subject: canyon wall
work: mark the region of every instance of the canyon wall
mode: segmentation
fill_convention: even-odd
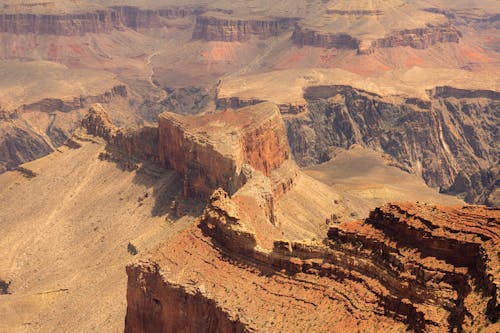
[[[391,32],[385,37],[366,42],[359,39],[346,33],[335,33],[310,29],[297,25],[292,36],[292,41],[297,45],[302,46],[306,45],[325,48],[350,49],[357,49],[358,53],[365,54],[371,53],[377,48],[408,47],[419,49],[424,49],[436,44],[449,42],[458,43],[463,34],[453,26],[448,24],[446,25],[429,25],[423,28],[409,29]]]
[[[114,125],[105,109],[100,104],[96,104],[91,107],[86,115],[81,122],[82,127],[86,129],[88,133],[102,138],[106,140],[108,144],[107,155],[102,157],[111,158],[113,153],[125,154],[127,157],[142,160],[149,160],[153,162],[159,163],[159,134],[158,127],[154,126],[144,126],[137,129],[127,129],[119,128]]]
[[[152,265],[127,266],[130,286],[127,290],[127,299],[128,307],[125,322],[125,333],[142,332],[190,332],[194,333],[203,332],[248,332],[244,325],[235,319],[230,319],[228,313],[222,310],[215,302],[196,290],[183,286],[170,283],[163,278],[158,266]]]
[[[125,85],[117,85],[101,94],[76,97],[67,99],[53,98],[47,98],[31,103],[22,105],[13,110],[5,110],[0,113],[0,155],[0,172],[13,169],[20,164],[42,157],[52,152],[69,139],[81,116],[82,110],[94,103],[111,103],[116,100],[124,99],[129,95]],[[47,122],[37,119],[36,126],[32,123],[34,114],[42,111],[45,115],[39,118],[47,118]],[[66,119],[59,122],[59,118]]]
[[[149,261],[128,266],[128,302],[126,330],[137,332],[155,331],[166,332],[178,322],[190,317],[194,324],[212,315],[211,329],[222,332],[275,330],[302,333],[307,327],[312,331],[359,329],[370,332],[382,331],[391,332],[404,329],[416,332],[433,332],[494,329],[499,316],[498,273],[494,270],[498,265],[499,236],[497,232],[500,219],[499,210],[475,206],[445,207],[422,204],[389,204],[374,210],[368,219],[332,226],[324,242],[276,240],[271,251],[264,251],[256,245],[255,233],[244,226],[250,220],[239,219],[235,213],[235,201],[217,194],[213,205],[209,204],[199,224],[205,235],[195,226],[161,248]],[[193,295],[198,298],[198,303],[192,303]],[[180,250],[189,243],[189,251]],[[220,313],[226,313],[222,320]]]
[[[239,19],[226,16],[219,16],[201,15],[196,17],[196,24],[192,36],[193,39],[198,40],[231,42],[248,40],[250,37],[254,36],[263,39],[279,35],[292,28],[296,20],[291,18],[261,19]]]
[[[313,46],[325,48],[350,49],[358,49],[360,42],[357,38],[353,37],[346,33],[332,33],[317,31],[311,29],[307,29],[297,25],[292,36],[292,41],[296,44],[300,46],[308,45]]]
[[[458,89],[436,88],[437,93],[427,101],[411,98],[399,102],[387,101],[382,97],[346,86],[322,86],[307,88],[304,95],[308,102],[308,111],[306,115],[285,117],[290,145],[298,164],[305,165],[324,162],[329,159],[329,150],[331,146],[347,148],[354,144],[358,144],[387,153],[393,157],[400,167],[422,176],[428,185],[445,189],[452,185],[458,174],[462,173],[469,177],[498,163],[497,153],[499,146],[497,110],[500,106],[497,94],[493,92],[473,91],[464,92]]]
[[[245,177],[241,174],[243,165],[247,164],[266,175],[290,158],[290,152],[286,136],[286,131],[277,106],[270,103],[263,103],[234,111],[228,110],[210,115],[196,116],[183,116],[170,113],[163,113],[159,119],[159,141],[160,149],[159,154],[161,163],[166,167],[176,170],[184,179],[185,191],[185,196],[208,198],[216,188],[222,187],[232,195],[245,181]]]
[[[388,48],[393,47],[406,46],[418,49],[424,49],[439,43],[458,43],[463,34],[451,25],[429,25],[424,28],[410,29],[398,31],[391,33],[387,36],[376,40],[371,43],[371,48]]]
[[[0,32],[19,34],[45,34],[70,36],[75,35],[82,35],[88,33],[107,33],[117,29],[122,29],[126,27],[134,29],[145,28],[154,28],[166,26],[168,19],[198,15],[202,13],[203,9],[199,7],[189,7],[183,8],[177,7],[153,10],[149,9],[142,9],[132,6],[117,6],[106,9],[89,12],[61,14],[41,14],[19,13],[6,13],[0,14]]]

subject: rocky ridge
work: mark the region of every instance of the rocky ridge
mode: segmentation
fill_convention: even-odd
[[[376,39],[372,41],[365,41],[345,33],[336,33],[323,31],[319,31],[309,28],[305,28],[297,25],[292,36],[292,41],[299,46],[304,46],[306,45],[325,48],[350,49],[356,50],[361,54],[368,54],[374,52],[375,49],[380,48],[407,47],[418,49],[425,49],[433,45],[441,43],[458,43],[462,35],[460,31],[450,24],[444,25],[429,25],[422,28],[410,29],[392,32],[385,37]]]
[[[499,315],[498,296],[498,244],[499,210],[477,207],[438,207],[430,205],[390,204],[373,211],[367,220],[347,223],[332,227],[324,242],[275,240],[271,252],[259,249],[259,230],[248,228],[249,220],[237,218],[237,204],[224,193],[216,191],[200,222],[204,235],[196,228],[188,230],[167,246],[158,249],[149,262],[140,262],[127,268],[129,279],[126,331],[142,332],[158,329],[169,332],[178,323],[189,319],[188,331],[212,329],[243,332],[273,329],[281,331],[301,331],[306,328],[315,331],[345,327],[359,329],[396,331],[405,326],[414,332],[439,332],[444,330],[483,329],[494,332]],[[199,313],[214,313],[213,322],[202,322]],[[214,282],[223,270],[226,282],[224,288]],[[190,251],[177,250],[187,242],[191,244]],[[249,293],[258,295],[249,303],[245,296]],[[230,282],[234,278],[238,286],[233,288]],[[304,317],[304,310],[310,308],[309,314]]]
[[[248,40],[251,36],[255,36],[259,38],[263,39],[279,35],[291,29],[296,21],[296,19],[290,18],[285,18],[239,19],[228,16],[214,15],[206,14],[197,16],[192,38],[196,40],[236,42]]]
[[[128,91],[126,85],[116,85],[109,90],[97,95],[75,97],[66,99],[56,98],[45,98],[39,101],[22,105],[13,110],[6,110],[0,111],[0,128],[4,134],[0,142],[0,171],[10,170],[25,162],[30,161],[48,154],[56,149],[72,136],[71,134],[77,125],[72,122],[62,125],[57,122],[58,113],[61,117],[66,117],[72,119],[82,110],[94,103],[101,103],[106,104],[111,103],[116,100],[123,99],[128,96]],[[30,119],[32,113],[45,113],[50,120],[45,129],[44,135],[34,130],[29,124],[26,119]],[[41,128],[44,126],[42,122],[38,122],[37,127]]]
[[[247,165],[263,174],[268,175],[285,161],[291,158],[284,127],[278,108],[273,103],[263,103],[258,105],[239,109],[235,111],[229,110],[209,115],[191,116],[183,116],[170,113],[163,113],[159,119],[159,129],[160,161],[164,166],[175,170],[184,177],[185,189],[186,196],[199,196],[207,198],[215,188],[221,186],[233,194],[245,183],[245,177],[243,173],[243,166]]]
[[[127,28],[135,29],[146,28],[156,28],[166,26],[169,19],[186,17],[200,14],[204,11],[201,7],[185,7],[187,8],[176,7],[160,9],[143,9],[132,6],[117,6],[90,12],[60,14],[10,13],[0,14],[0,32],[18,34],[44,34],[70,36],[77,35],[82,35],[88,33],[108,33],[113,30]]]

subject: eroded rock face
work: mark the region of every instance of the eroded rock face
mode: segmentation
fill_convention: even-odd
[[[13,110],[0,112],[0,163],[0,172],[14,169],[20,164],[42,157],[52,152],[58,147],[62,145],[70,138],[80,119],[84,109],[95,103],[101,103],[105,104],[128,97],[127,87],[123,85],[118,85],[100,94],[65,99],[53,98],[48,98],[29,104],[24,104]],[[28,113],[31,120],[32,114],[43,113],[42,117],[47,117],[49,121],[46,125],[40,121],[34,126],[30,121],[26,121],[25,117]],[[59,122],[59,117],[65,120]]]
[[[212,300],[196,289],[170,283],[164,280],[158,266],[143,264],[127,267],[127,273],[130,277],[131,286],[127,291],[128,309],[125,323],[125,332],[191,332],[195,333],[202,332],[248,332],[245,326],[237,320],[233,319]]]
[[[425,49],[433,45],[441,43],[458,43],[462,35],[453,25],[428,25],[427,27],[423,28],[403,30],[395,32],[383,38],[373,41],[371,45],[372,48],[386,48],[404,46],[411,47],[417,49]]]
[[[196,17],[196,23],[192,38],[210,41],[223,41],[227,42],[244,41],[253,36],[263,39],[279,35],[290,29],[296,20],[289,18],[265,19],[239,19],[226,16],[211,16],[207,14]]]
[[[412,171],[422,176],[429,186],[448,188],[460,172],[469,177],[498,163],[497,155],[499,138],[497,134],[499,102],[497,93],[484,91],[464,91],[456,89],[436,88],[429,101],[412,98],[399,103],[388,101],[374,94],[344,86],[323,86],[308,88],[305,93],[308,104],[308,117],[286,117],[290,145],[299,164],[306,165],[329,160],[328,147],[337,146],[347,148],[353,144],[359,144],[388,153],[405,169]]]
[[[351,49],[358,50],[358,53],[365,54],[371,53],[378,48],[409,47],[419,49],[425,49],[433,45],[441,43],[458,43],[462,36],[461,32],[451,25],[448,24],[444,25],[429,25],[422,28],[402,30],[393,32],[382,38],[370,41],[363,41],[346,33],[334,33],[326,31],[319,31],[302,27],[297,25],[292,36],[292,41],[299,46],[307,45],[324,48]]]
[[[143,160],[149,160],[155,162],[159,162],[158,127],[152,126],[144,126],[138,129],[125,129],[116,127],[111,121],[109,116],[105,109],[99,104],[95,104],[90,108],[88,113],[83,119],[81,123],[88,133],[97,136],[104,138],[110,146],[110,150],[117,150],[121,153],[125,153],[127,156]]]
[[[9,13],[0,14],[0,32],[19,34],[39,34],[62,35],[68,36],[77,35],[82,35],[88,33],[107,33],[120,28],[127,27],[132,29],[161,27],[166,25],[165,19],[177,18],[200,14],[204,11],[200,8],[169,8],[154,10],[146,9],[142,9],[132,6],[117,6],[106,9],[85,13],[51,14]]]
[[[346,33],[330,33],[318,31],[307,29],[297,25],[292,36],[292,41],[296,44],[302,46],[307,45],[325,48],[350,49],[358,49],[360,45],[360,40],[351,36]]]
[[[187,230],[156,253],[150,261],[130,266],[127,270],[129,276],[126,330],[137,332],[155,331],[167,333],[172,326],[188,317],[195,323],[209,315],[213,316],[212,329],[218,331],[263,331],[272,330],[292,332],[337,330],[394,331],[407,329],[417,332],[437,332],[459,330],[495,329],[499,314],[498,297],[498,262],[500,215],[499,210],[473,206],[457,207],[441,207],[419,204],[389,204],[374,210],[366,220],[351,222],[332,227],[324,242],[276,240],[272,251],[268,252],[255,248],[241,251],[230,246],[237,243],[240,235],[236,233],[225,233],[225,237],[235,237],[228,243],[216,232],[204,236],[197,227]],[[238,220],[235,206],[227,204],[227,197],[217,191],[211,209],[219,213],[212,216],[208,224],[202,219],[202,227],[220,225]],[[219,311],[226,314],[225,319],[221,319]],[[185,244],[189,244],[189,251],[184,251]],[[237,319],[239,326],[230,320]]]
[[[240,109],[236,111],[229,110],[210,115],[196,116],[182,116],[170,113],[163,113],[159,119],[159,134],[160,156],[161,163],[167,167],[175,170],[184,177],[185,189],[185,195],[190,196],[208,198],[215,188],[221,187],[230,193],[234,193],[245,181],[241,174],[242,166],[247,164],[266,175],[278,167],[286,160],[290,158],[290,154],[283,123],[278,109],[274,104],[264,103],[258,105]]]

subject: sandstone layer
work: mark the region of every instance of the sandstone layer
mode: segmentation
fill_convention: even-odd
[[[205,215],[212,210],[219,219],[200,220],[204,234],[196,227],[185,231],[170,243],[158,249],[149,260],[128,267],[129,284],[127,294],[128,305],[126,323],[126,332],[173,331],[178,323],[186,323],[185,331],[258,331],[317,332],[331,330],[398,331],[406,328],[416,332],[439,332],[451,330],[482,330],[493,332],[498,328],[498,284],[499,210],[477,207],[438,207],[429,205],[391,204],[376,210],[364,221],[346,223],[331,228],[324,242],[278,240],[270,252],[259,250],[254,232],[244,231],[228,220],[234,213],[234,206],[215,204],[226,200],[218,194],[213,197],[215,206],[208,206]],[[207,313],[213,314],[207,322],[204,318]],[[190,244],[189,250],[185,250],[185,244]],[[227,230],[227,223],[234,226]]]
[[[177,7],[161,9],[143,9],[133,6],[118,6],[90,12],[58,14],[16,13],[6,13],[0,14],[0,32],[18,34],[43,34],[70,36],[91,33],[108,33],[117,29],[129,28],[133,29],[148,28],[155,28],[167,26],[166,20],[174,18],[180,18],[197,15],[203,13],[203,9],[194,7],[181,8]]]
[[[247,164],[256,170],[268,175],[285,161],[291,158],[284,125],[277,107],[271,103],[264,103],[236,110],[229,110],[213,114],[197,116],[183,116],[170,113],[163,113],[159,119],[159,131],[160,161],[164,166],[175,170],[184,178],[185,194],[189,196],[199,196],[207,198],[215,188],[221,186],[233,194],[245,181],[242,171],[243,165]]]
[[[196,24],[193,33],[192,38],[210,41],[241,42],[249,39],[253,36],[263,39],[282,34],[293,26],[295,19],[287,18],[266,19],[268,18],[240,19],[234,18],[228,15],[223,16],[220,14],[216,15],[204,14],[196,17]]]

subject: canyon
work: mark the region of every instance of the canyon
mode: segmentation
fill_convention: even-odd
[[[172,0],[5,0],[0,6],[0,253],[0,332],[178,332],[446,332],[499,332],[500,189],[499,156],[500,99],[498,19],[500,12],[497,0],[360,0],[356,1]]]

